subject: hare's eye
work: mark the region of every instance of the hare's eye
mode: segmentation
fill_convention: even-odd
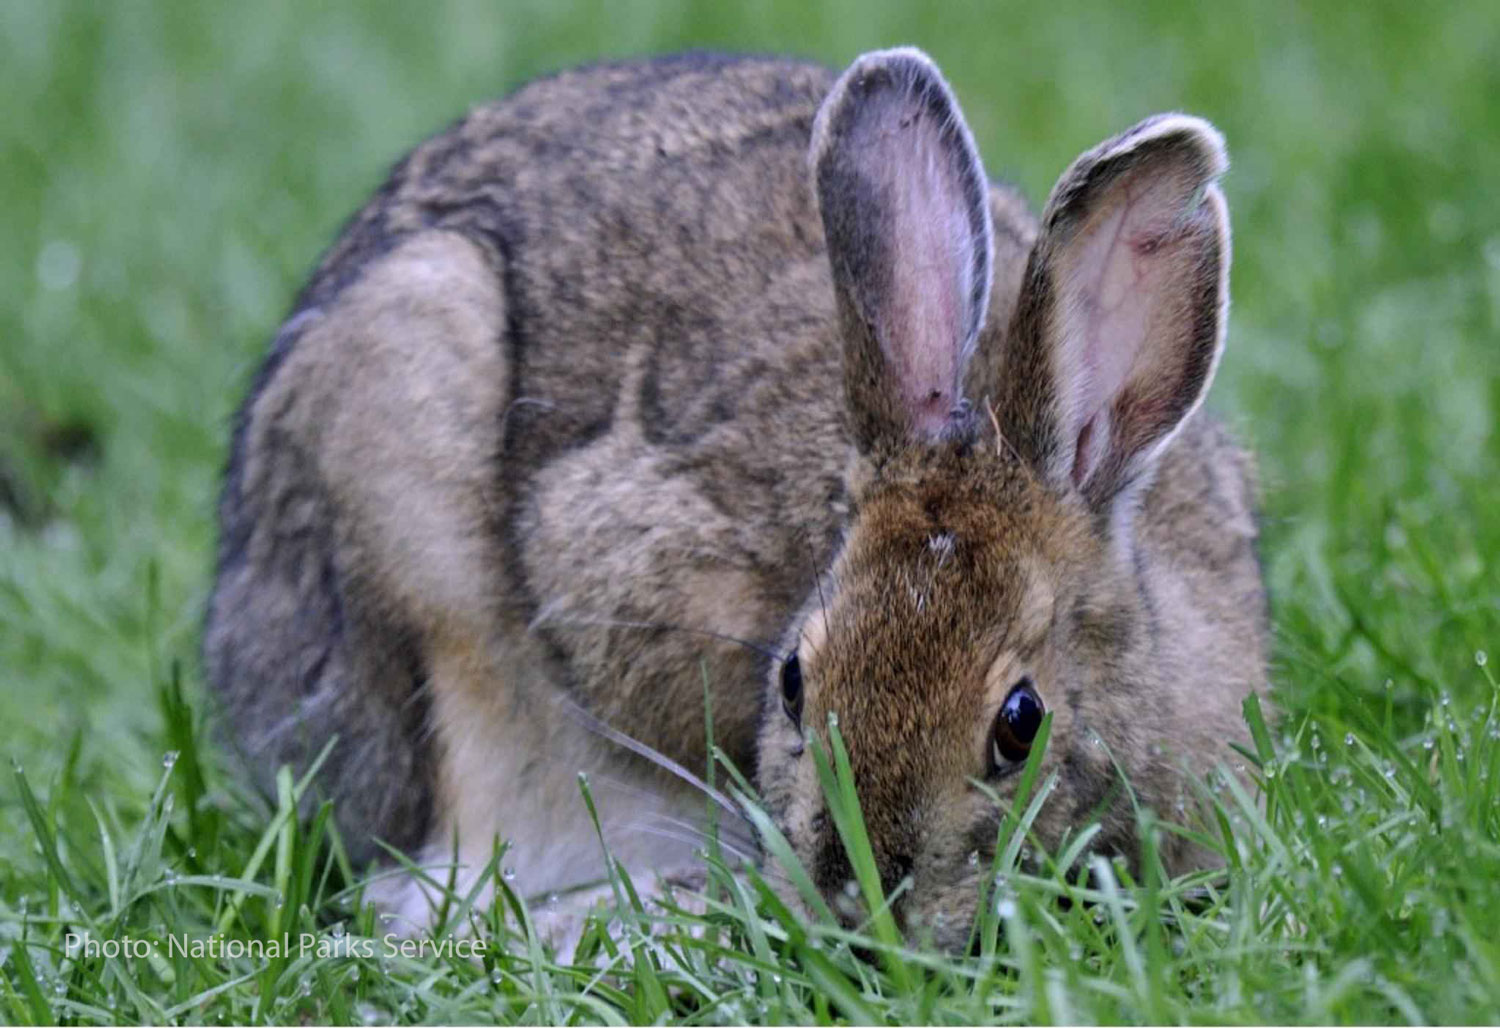
[[[784,712],[800,728],[803,700],[803,685],[799,659],[794,651],[783,663],[781,671],[781,688]]]
[[[1045,713],[1045,707],[1030,678],[1026,676],[1020,679],[1011,689],[997,715],[991,734],[991,770],[999,770],[1009,764],[1017,764],[1026,760]]]

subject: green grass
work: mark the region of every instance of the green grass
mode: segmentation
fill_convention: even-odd
[[[766,4],[738,12],[720,4],[221,4],[17,0],[0,11],[0,712],[4,747],[18,767],[0,791],[0,1021],[961,1021],[1484,1022],[1500,1015],[1500,718],[1493,653],[1500,657],[1500,174],[1500,10],[1491,5],[1124,4],[1095,0],[1069,5]],[[482,963],[447,957],[91,957],[65,951],[66,932],[161,941],[169,934],[261,941],[310,931],[331,945],[380,937],[324,821],[287,818],[295,782],[273,806],[239,789],[212,743],[194,650],[213,548],[212,505],[232,407],[313,258],[403,149],[466,108],[535,74],[584,59],[701,46],[794,52],[841,64],[862,49],[899,42],[924,45],[951,76],[992,174],[1016,180],[1036,202],[1077,151],[1159,108],[1204,113],[1226,132],[1235,165],[1226,182],[1236,233],[1231,342],[1212,401],[1262,457],[1266,554],[1275,623],[1276,715],[1247,760],[1265,798],[1207,786],[1229,872],[1174,880],[1153,872],[1151,821],[1140,882],[1070,844],[1029,875],[1010,866],[1026,840],[1024,808],[1009,823],[976,959],[903,952],[879,921],[860,940],[822,920],[798,921],[759,882],[716,873],[711,912],[623,919],[585,940],[586,966],[561,966],[518,929],[527,908],[519,896],[473,915],[494,949]],[[836,805],[845,802],[834,752],[827,781]]]

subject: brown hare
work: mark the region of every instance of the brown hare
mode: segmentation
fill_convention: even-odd
[[[284,323],[239,415],[220,510],[222,535],[203,653],[233,736],[259,775],[307,762],[337,736],[320,780],[356,857],[375,857],[377,838],[433,862],[450,861],[454,836],[467,883],[506,838],[515,887],[531,895],[599,880],[604,860],[576,780],[587,772],[612,854],[641,875],[691,864],[706,803],[667,763],[701,773],[707,760],[706,699],[717,743],[754,777],[769,812],[820,887],[834,895],[850,877],[805,741],[837,713],[885,885],[910,879],[899,912],[913,923],[946,922],[939,943],[962,941],[985,873],[967,855],[992,852],[1001,813],[976,782],[1008,795],[1045,710],[1054,717],[1043,765],[1060,783],[1035,826],[1045,841],[1097,817],[1102,847],[1134,853],[1132,801],[1170,815],[1185,790],[1182,775],[1228,757],[1244,695],[1264,687],[1266,632],[1249,459],[1201,408],[1224,342],[1230,248],[1220,135],[1199,118],[1158,115],[1081,156],[1062,176],[1038,221],[1011,189],[988,182],[951,90],[923,53],[903,48],[863,56],[840,78],[819,66],[777,59],[694,55],[564,72],[475,111],[410,153],[327,253]],[[424,921],[428,893],[406,880],[385,897],[395,915]],[[1170,867],[1198,858],[1169,843]]]

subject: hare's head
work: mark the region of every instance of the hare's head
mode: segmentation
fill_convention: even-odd
[[[827,813],[807,735],[827,739],[828,715],[837,713],[880,874],[888,891],[910,879],[896,910],[951,946],[965,938],[1004,812],[988,794],[1011,795],[1045,711],[1053,717],[1043,770],[1059,777],[1035,829],[1051,843],[1096,815],[1105,821],[1101,844],[1125,846],[1129,803],[1115,803],[1123,769],[1144,805],[1169,804],[1177,725],[1195,716],[1176,699],[1192,668],[1162,666],[1164,616],[1143,591],[1135,514],[1160,455],[1208,389],[1224,338],[1229,246],[1226,205],[1214,181],[1226,167],[1221,138],[1202,120],[1180,115],[1155,117],[1080,157],[1061,179],[1049,200],[1010,324],[987,323],[992,258],[989,188],[961,114],[937,69],[918,51],[897,49],[860,58],[833,88],[814,127],[810,165],[824,225],[843,345],[848,419],[859,456],[850,473],[852,520],[840,553],[809,598],[770,683],[771,703],[761,737],[760,776],[768,809],[819,887],[835,898],[853,876],[833,820]]]

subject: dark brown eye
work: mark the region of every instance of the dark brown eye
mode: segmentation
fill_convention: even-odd
[[[800,728],[803,700],[803,684],[798,655],[794,653],[787,657],[781,668],[781,688],[784,712]]]
[[[1030,678],[1026,676],[1020,679],[1009,692],[995,720],[991,737],[991,768],[998,770],[1008,765],[1023,762],[1027,757],[1045,714],[1045,707]]]

